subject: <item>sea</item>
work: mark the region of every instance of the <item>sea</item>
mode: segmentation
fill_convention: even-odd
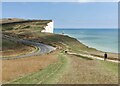
[[[95,48],[98,50],[100,50],[106,52],[118,53],[118,44],[119,46],[118,41],[118,29],[102,29],[104,28],[100,29],[97,28],[93,29],[80,29],[76,28],[78,29],[74,28],[55,28],[54,31],[54,33],[59,34],[65,33],[63,34],[66,35],[67,35],[71,37],[75,38],[82,43],[90,47]]]

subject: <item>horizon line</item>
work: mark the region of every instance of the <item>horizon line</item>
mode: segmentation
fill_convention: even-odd
[[[98,28],[100,27],[88,28],[90,27],[82,28],[74,28],[76,27],[71,28],[67,27],[69,28],[59,27],[55,27],[55,29],[120,29],[116,27],[117,28],[111,28],[113,27],[109,28],[110,27],[106,28],[104,27]]]

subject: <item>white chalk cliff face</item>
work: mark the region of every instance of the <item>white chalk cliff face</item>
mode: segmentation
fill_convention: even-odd
[[[43,27],[46,28],[40,32],[42,32],[53,33],[54,27],[54,22],[52,22],[54,21],[50,22],[46,25],[48,26]]]

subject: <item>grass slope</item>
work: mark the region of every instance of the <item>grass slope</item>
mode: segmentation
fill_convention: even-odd
[[[29,75],[24,76],[10,83],[14,83],[24,84],[26,83],[31,84],[29,83],[36,84],[43,84],[47,83],[47,84],[51,83],[56,84],[54,83],[63,84],[86,84],[84,83],[91,84],[105,84],[118,83],[118,65],[115,63],[113,63],[95,60],[91,60],[85,57],[78,56],[72,55],[66,55],[65,56],[64,51],[67,50],[70,52],[80,53],[91,54],[96,55],[102,57],[104,53],[100,51],[95,50],[97,49],[90,48],[77,41],[76,39],[69,37],[65,35],[52,34],[48,33],[40,33],[41,29],[38,27],[37,26],[35,30],[32,26],[32,28],[28,28],[23,30],[22,28],[18,30],[18,29],[9,30],[4,31],[4,35],[5,34],[16,37],[16,38],[20,38],[28,40],[37,42],[41,42],[47,44],[57,47],[57,50],[59,50],[59,52],[54,54],[58,59],[59,57],[58,62],[52,64],[48,66],[48,67],[41,71],[35,72]],[[109,58],[111,57],[116,59],[117,55],[115,54],[107,53],[109,54]],[[24,26],[23,24],[22,27]],[[65,69],[66,68],[68,69]],[[60,72],[61,71],[63,72]]]
[[[24,54],[29,53],[36,50],[34,47],[25,45],[17,42],[16,41],[12,41],[4,38],[3,40],[2,38],[2,52],[0,52],[1,55],[2,53],[2,57],[5,58],[10,58],[10,57]]]
[[[69,67],[68,72],[67,71],[64,75],[63,73],[63,76],[59,78],[57,84],[118,84],[118,64],[104,61],[94,60],[83,59],[83,57],[80,57],[79,55],[79,57],[71,55],[66,56],[70,59],[71,59],[71,62]]]
[[[118,65],[115,63],[108,62],[104,61],[100,61],[85,59],[83,57],[70,55],[65,55],[62,53],[58,55],[57,54],[58,62],[52,64],[48,66],[48,67],[41,71],[36,72],[26,76],[18,79],[10,83],[13,84],[87,84],[117,84],[118,82]]]
[[[57,74],[64,68],[67,63],[66,61],[67,61],[64,55],[60,54],[56,57],[58,57],[59,61],[50,65],[45,69],[43,70],[29,75],[16,80],[10,83],[13,84],[45,84],[49,82],[50,84],[51,80],[52,77],[52,82],[55,78],[56,74]]]

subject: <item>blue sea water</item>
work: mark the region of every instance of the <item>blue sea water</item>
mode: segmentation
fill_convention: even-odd
[[[57,28],[53,31],[55,32],[53,33],[60,34],[64,33],[64,35],[68,35],[77,39],[77,40],[90,47],[95,48],[102,51],[107,52],[119,53],[118,52],[118,30],[116,29],[76,29],[72,28],[74,29],[68,29],[70,28],[67,29]]]

